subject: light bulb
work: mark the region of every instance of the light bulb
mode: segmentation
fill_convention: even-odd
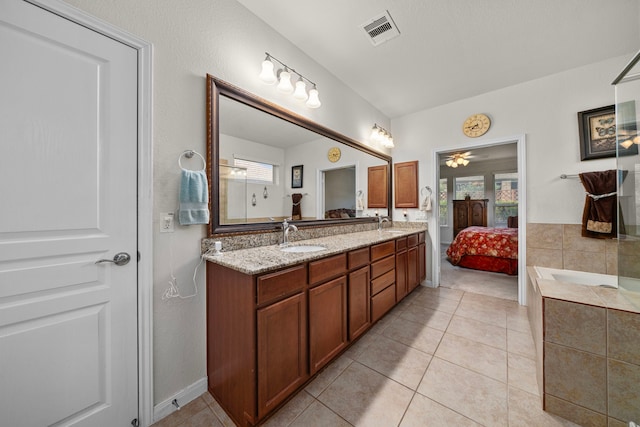
[[[291,82],[291,74],[288,72],[286,67],[285,66],[285,70],[281,72],[279,77],[280,81],[277,87],[277,89],[285,93],[290,93],[294,91],[294,88]]]
[[[317,90],[315,84],[312,89],[309,92],[309,97],[306,103],[306,106],[310,108],[318,108],[322,105],[319,99],[319,94]]]
[[[454,162],[452,162],[451,166],[452,168],[456,168],[458,167],[458,163]]]
[[[268,56],[262,63],[262,69],[259,77],[264,83],[268,84],[272,84],[276,82],[277,78],[274,72],[274,65],[271,61]]]
[[[372,140],[376,140],[378,137],[378,129],[377,124],[374,124],[374,126],[371,131],[370,138]]]
[[[458,156],[456,159],[456,163],[459,164],[463,164],[464,160],[463,158]]]
[[[633,143],[636,144],[640,144],[640,136],[637,136],[633,138]]]
[[[295,90],[293,94],[293,97],[302,101],[305,101],[308,97],[306,90],[306,85],[304,81],[303,81],[301,77],[296,83],[295,86]]]
[[[465,166],[469,164],[469,161],[465,159],[464,159],[462,164],[464,165],[462,166]]]

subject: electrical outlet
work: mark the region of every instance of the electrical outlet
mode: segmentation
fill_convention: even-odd
[[[174,214],[175,213],[172,212],[168,213],[161,213],[160,216],[160,232],[163,233],[170,232],[174,232]]]

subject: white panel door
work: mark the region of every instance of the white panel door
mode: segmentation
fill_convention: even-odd
[[[134,49],[21,0],[0,0],[0,426],[129,426],[138,415],[137,364],[137,227],[136,223],[137,137],[137,53]],[[112,259],[119,252],[130,254],[132,262],[119,266],[112,263],[95,264],[98,259]]]

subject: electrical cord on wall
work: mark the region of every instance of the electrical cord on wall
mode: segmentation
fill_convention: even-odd
[[[177,297],[183,299],[187,299],[195,297],[198,293],[198,289],[196,281],[196,277],[197,273],[199,267],[202,263],[206,254],[206,253],[200,257],[200,261],[196,267],[194,271],[193,278],[194,292],[192,295],[188,295],[184,296],[180,294],[177,279],[174,274],[173,265],[173,235],[171,235],[169,248],[170,258],[169,262],[170,274],[171,280],[168,281],[169,286],[162,295],[162,301]]]

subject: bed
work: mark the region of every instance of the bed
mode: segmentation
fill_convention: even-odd
[[[505,273],[511,275],[517,274],[518,256],[518,228],[499,228],[472,226],[460,231],[447,250],[447,255],[451,264],[473,269],[487,271]]]

